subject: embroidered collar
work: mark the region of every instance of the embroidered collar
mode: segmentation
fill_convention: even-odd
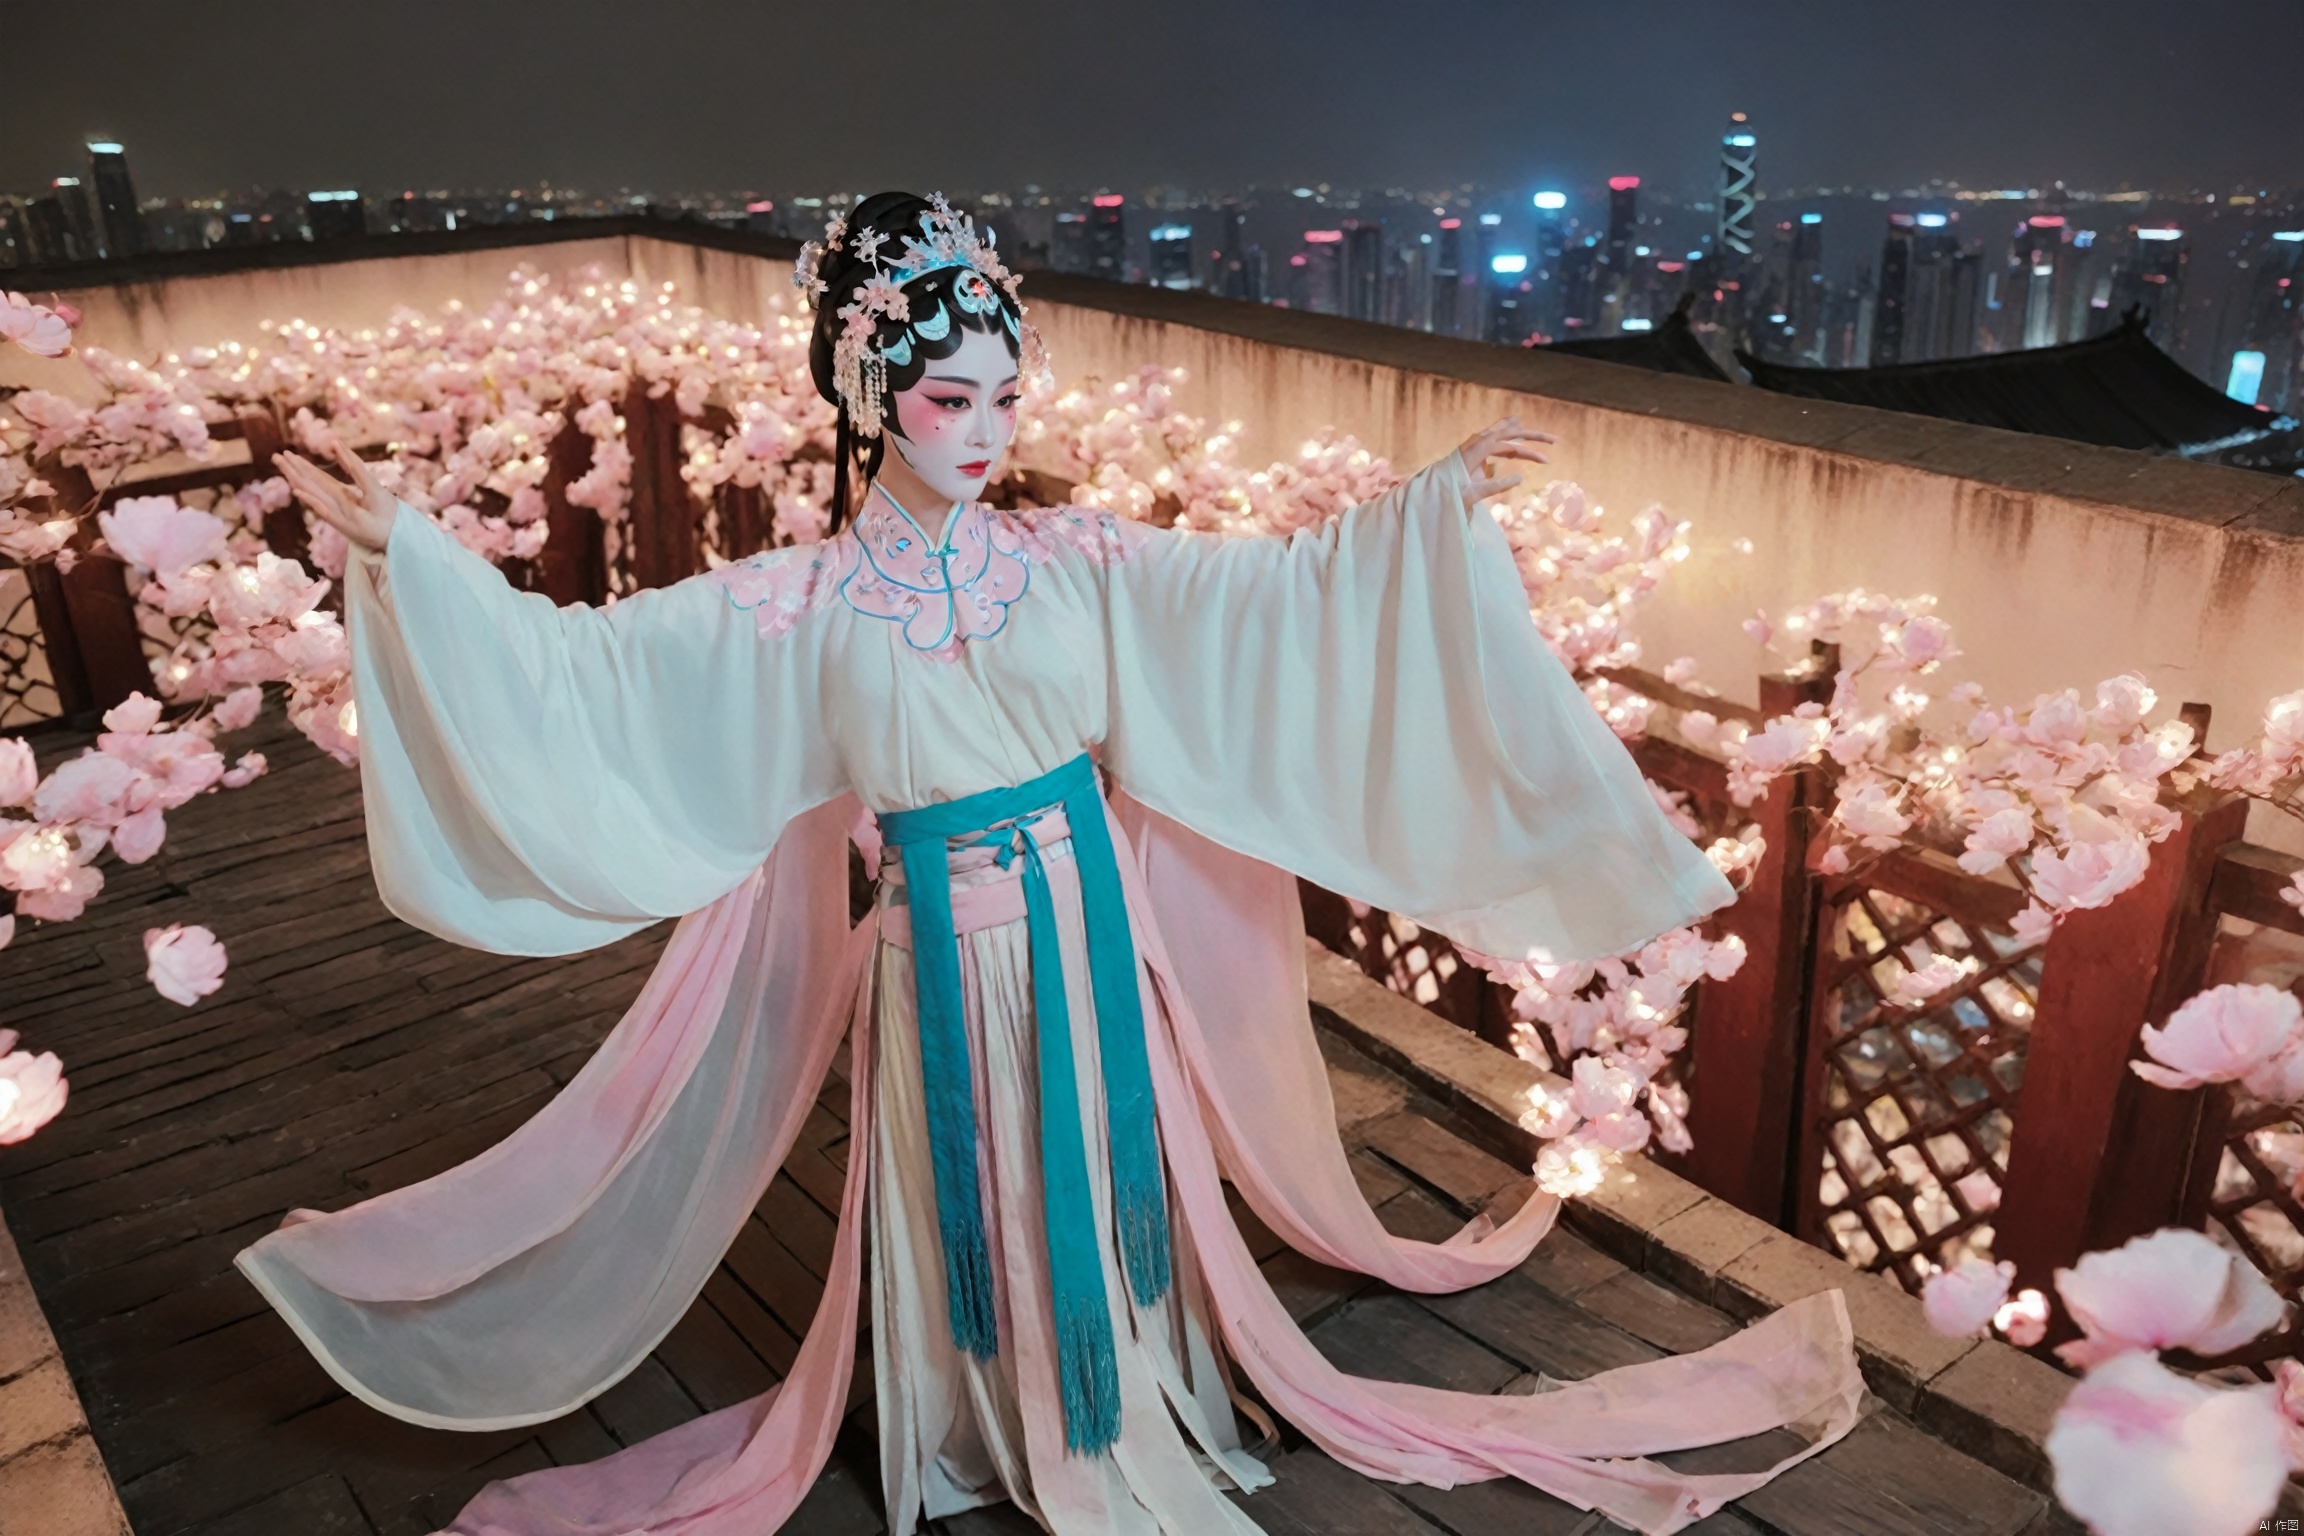
[[[821,544],[769,550],[711,572],[733,607],[752,612],[763,639],[786,634],[808,613],[838,597],[857,614],[897,624],[906,647],[937,660],[957,660],[969,640],[987,639],[1004,629],[1008,610],[1029,588],[1030,567],[1050,560],[1059,544],[1100,565],[1124,560],[1150,531],[1107,510],[1074,506],[1005,513],[976,503],[957,504],[945,519],[942,541],[931,541],[906,510],[876,487],[850,529]]]
[[[1023,596],[1029,585],[1029,571],[1020,545],[980,503],[955,504],[945,520],[941,544],[930,540],[913,517],[877,484],[857,516],[854,533],[860,559],[841,584],[842,596],[854,611],[900,624],[906,645],[943,659],[955,659],[966,640],[988,638],[1004,628],[1008,606]]]

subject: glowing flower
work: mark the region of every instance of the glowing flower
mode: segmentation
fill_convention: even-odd
[[[33,752],[25,742],[16,738],[0,738],[0,807],[25,805],[32,799],[38,787],[39,777]]]
[[[56,1117],[66,1103],[67,1088],[58,1058],[50,1051],[34,1055],[17,1048],[19,1036],[14,1030],[0,1029],[0,1145],[20,1143]]]
[[[2020,1291],[1994,1313],[1991,1325],[2016,1347],[2030,1349],[2044,1340],[2051,1310],[2044,1294],[2037,1289],[2027,1288]],[[1974,1201],[1979,1208],[1990,1208],[1981,1201]]]

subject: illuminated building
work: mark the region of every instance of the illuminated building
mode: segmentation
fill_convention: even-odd
[[[1732,113],[1729,127],[1721,141],[1722,180],[1717,223],[1717,244],[1721,250],[1739,256],[1750,256],[1754,249],[1754,213],[1756,201],[1756,139],[1745,112]]]
[[[145,250],[142,222],[123,147],[117,142],[99,140],[88,142],[91,170],[92,202],[105,255],[114,258],[134,256]]]
[[[1155,285],[1175,289],[1189,289],[1195,287],[1193,252],[1193,228],[1189,225],[1170,222],[1154,227],[1149,234],[1151,280]]]
[[[306,216],[312,239],[317,241],[366,235],[365,212],[360,194],[355,190],[313,191],[308,194]]]

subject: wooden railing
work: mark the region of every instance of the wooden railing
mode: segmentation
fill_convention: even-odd
[[[1723,763],[1661,730],[1630,743],[1648,777],[1685,795],[1707,838],[1756,824],[1770,849],[1743,896],[1712,925],[1742,938],[1749,956],[1736,977],[1695,989],[1683,1062],[1694,1150],[1668,1162],[1721,1199],[1915,1288],[1926,1268],[1974,1251],[2016,1261],[2021,1284],[2042,1286],[2080,1254],[2167,1223],[2216,1224],[2290,1295],[2304,1282],[2304,1136],[2287,1114],[2221,1090],[2177,1093],[2147,1086],[2127,1070],[2141,1030],[2213,980],[2304,977],[2304,917],[2276,894],[2302,860],[2243,841],[2245,803],[2205,796],[2177,804],[2180,828],[2155,849],[2147,880],[2104,908],[2070,916],[2043,947],[2018,944],[2011,925],[2025,898],[2011,882],[1966,874],[1943,852],[1904,848],[1829,878],[1810,873],[1807,855],[1830,789],[1819,769],[1787,774],[1749,808],[1730,803]],[[682,421],[675,401],[637,389],[621,405],[633,461],[629,510],[613,537],[598,513],[568,503],[565,490],[590,467],[590,440],[568,428],[552,443],[544,492],[551,532],[540,559],[505,565],[513,583],[569,603],[667,583],[773,542],[766,495],[729,484],[700,499],[680,476]],[[86,551],[69,574],[44,565],[24,572],[53,696],[46,718],[82,722],[139,687],[168,638],[142,631],[118,560]],[[1500,1045],[1511,1043],[1510,998],[1435,932],[1307,886],[1307,928],[1376,979]],[[68,467],[42,465],[64,505],[104,505],[128,495],[175,494],[197,504],[269,473],[284,439],[277,417],[256,411],[211,432],[247,443],[246,459],[96,488]],[[1636,670],[1606,675],[1657,702],[1661,719],[1695,708],[1752,725],[1828,695],[1837,659],[1821,653],[1799,672],[1760,678],[1758,709],[1691,692]],[[1893,975],[1938,953],[1975,964],[1957,986],[1912,1009],[1885,1001]],[[304,514],[293,505],[268,516],[265,533],[276,553],[306,557]],[[998,490],[1003,501],[1064,499],[1068,485],[1022,472]],[[29,674],[0,622],[0,679]],[[2205,713],[2187,709],[2204,739]]]
[[[1667,1162],[1724,1200],[1916,1290],[1927,1269],[1972,1253],[2015,1261],[2020,1284],[2049,1290],[2055,1268],[2163,1225],[2216,1226],[2289,1296],[2304,1282],[2304,1131],[2291,1112],[2222,1088],[2172,1093],[2133,1076],[2140,1032],[2207,985],[2244,978],[2304,986],[2304,917],[2277,894],[2303,860],[2244,841],[2247,801],[2202,791],[2170,800],[2180,825],[2154,852],[2146,880],[2101,909],[2072,913],[2043,945],[2019,944],[2011,925],[2027,899],[2012,881],[1968,875],[1945,851],[1903,848],[1833,877],[1811,873],[1807,856],[1828,793],[1820,770],[1789,774],[1749,809],[1728,805],[1721,762],[1659,732],[1630,744],[1651,779],[1688,795],[1709,835],[1736,822],[1759,824],[1771,849],[1750,889],[1713,926],[1744,938],[1749,958],[1733,980],[1701,983],[1691,1002],[1686,1060],[1694,1151]],[[1307,925],[1376,978],[1501,1044],[1509,1035],[1509,997],[1455,958],[1446,940],[1394,917],[1308,890]],[[1664,705],[1752,723],[1822,694],[1837,663],[1822,658],[1805,673],[1761,679],[1759,711],[1695,695],[1635,671],[1609,675]],[[1936,954],[1974,963],[1961,983],[1914,1008],[1886,1001],[1894,976]],[[2205,739],[2206,710],[2187,705],[2185,715]]]

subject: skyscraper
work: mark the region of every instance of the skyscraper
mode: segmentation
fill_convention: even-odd
[[[1620,276],[1629,271],[1633,246],[1637,243],[1637,190],[1640,185],[1640,177],[1628,175],[1609,178],[1610,208],[1604,257],[1612,272]]]
[[[1459,299],[1463,276],[1462,230],[1460,218],[1442,217],[1439,222],[1432,268],[1432,330],[1436,335],[1459,335],[1461,318]]]
[[[1298,271],[1302,285],[1301,307],[1318,314],[1344,314],[1344,232],[1340,229],[1304,231],[1304,249],[1290,263]]]
[[[1871,367],[1892,365],[1906,360],[1903,355],[1905,320],[1909,309],[1914,221],[1910,214],[1893,214],[1883,248],[1869,359]]]
[[[140,254],[145,248],[141,217],[123,148],[117,141],[89,141],[93,202],[106,255],[116,259]]]
[[[1343,313],[1358,320],[1379,321],[1384,318],[1383,297],[1385,253],[1384,229],[1380,223],[1368,220],[1349,219],[1342,221],[1343,246],[1342,262]]]
[[[1155,226],[1149,234],[1152,282],[1156,285],[1174,289],[1189,289],[1195,286],[1193,255],[1193,226],[1171,222]]]
[[[1094,197],[1088,220],[1086,247],[1089,275],[1124,282],[1129,278],[1124,213],[1124,196],[1119,194],[1101,194]]]
[[[2180,344],[2179,312],[2181,308],[2189,244],[2182,229],[2174,227],[2137,227],[2132,230],[2133,244],[2114,277],[2111,309],[2122,316],[2131,307],[2141,306],[2148,316],[2147,335],[2164,350],[2174,352]]]
[[[309,192],[307,199],[306,220],[312,239],[317,241],[366,235],[364,204],[357,190],[331,190]]]
[[[1823,215],[1815,212],[1802,213],[1793,229],[1785,299],[1786,339],[1793,354],[1804,362],[1814,363],[1822,361],[1824,307],[1827,295],[1823,250]]]
[[[1719,248],[1736,256],[1749,256],[1754,248],[1754,213],[1756,201],[1756,138],[1743,111],[1731,114],[1730,125],[1722,139],[1722,183],[1718,214],[1717,237]]]

